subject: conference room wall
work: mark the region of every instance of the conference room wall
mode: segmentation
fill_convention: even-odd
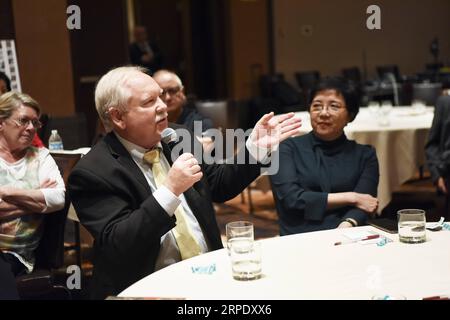
[[[289,81],[295,84],[293,72],[304,70],[318,70],[324,75],[339,74],[342,67],[359,66],[363,72],[363,53],[367,58],[367,69],[369,78],[375,76],[375,66],[386,64],[397,64],[402,74],[414,74],[425,69],[425,64],[434,61],[428,47],[435,36],[439,37],[441,48],[440,56],[446,63],[450,57],[450,45],[448,33],[450,29],[450,0],[380,0],[376,1],[364,0],[341,0],[337,1],[321,0],[274,0],[274,18],[275,60],[276,70],[285,74]],[[381,9],[381,30],[369,30],[366,26],[366,21],[369,16],[366,12],[367,6],[377,4]],[[312,36],[302,36],[302,27],[306,25],[312,26]]]
[[[22,91],[28,93],[40,103],[44,112],[57,116],[65,116],[73,114],[75,110],[69,32],[66,26],[66,10],[67,6],[66,1],[56,0],[41,0],[37,1],[21,0],[13,0],[12,5],[17,54],[22,87]]]
[[[269,4],[267,0],[260,0],[256,1],[226,1],[228,14],[226,22],[228,51],[228,66],[231,72],[228,73],[228,85],[230,98],[238,99],[242,99],[254,96],[259,93],[259,76],[269,72],[269,26],[268,8]]]

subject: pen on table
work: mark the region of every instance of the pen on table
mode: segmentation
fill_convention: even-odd
[[[423,300],[450,300],[450,297],[445,295],[441,295],[439,296],[435,296],[425,297],[421,299]]]
[[[356,243],[356,242],[369,240],[378,238],[381,236],[378,234],[374,234],[376,235],[370,235],[364,238],[358,239],[347,241],[343,241],[335,242],[334,245],[340,245],[352,243]]]

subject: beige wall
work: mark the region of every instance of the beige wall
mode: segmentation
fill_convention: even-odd
[[[230,49],[228,60],[230,64],[228,70],[230,70],[228,82],[229,85],[230,97],[237,99],[247,98],[253,96],[258,89],[258,79],[260,74],[267,73],[269,60],[268,53],[268,39],[267,0],[232,0],[227,2],[229,15],[227,21],[228,35],[228,46]]]
[[[74,102],[73,82],[71,64],[69,32],[66,26],[66,1],[56,0],[41,0],[37,1],[21,0],[12,0],[15,27],[16,41],[19,69],[23,92],[28,93],[40,103],[45,113],[61,116],[73,114],[75,109]]]
[[[275,55],[276,71],[284,73],[288,80],[293,81],[293,72],[304,70],[319,70],[324,75],[339,74],[342,67],[358,66],[363,72],[363,55],[365,51],[369,76],[375,76],[375,65],[398,64],[401,73],[411,75],[423,70],[426,63],[432,62],[432,56],[429,52],[429,45],[434,36],[438,36],[441,47],[440,59],[446,58],[445,62],[450,62],[450,0],[357,0],[274,0]],[[381,6],[381,30],[370,31],[366,27],[366,9],[371,3]],[[311,25],[313,29],[312,37],[302,36],[302,25]]]

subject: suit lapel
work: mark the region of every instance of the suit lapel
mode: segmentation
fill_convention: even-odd
[[[129,153],[116,137],[114,133],[110,133],[105,137],[105,141],[109,147],[111,153],[117,160],[145,189],[150,194],[152,193],[147,181],[139,168],[133,160]],[[207,229],[210,223],[206,216],[206,212],[211,211],[210,207],[205,199],[195,188],[200,182],[195,184],[195,187],[191,187],[183,193],[189,206],[200,224],[204,230]],[[168,145],[163,142],[161,142],[164,154],[170,166],[172,166],[173,162],[171,158],[171,151]],[[204,232],[205,236],[209,233]],[[199,185],[198,188],[202,188]]]
[[[134,177],[135,177],[138,182],[143,185],[146,191],[150,194],[152,193],[149,185],[143,174],[131,157],[129,153],[116,137],[114,133],[110,132],[105,138],[106,143],[109,145],[111,154],[115,157],[120,164]]]

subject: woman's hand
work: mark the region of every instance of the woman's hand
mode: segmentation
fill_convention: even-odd
[[[354,205],[358,208],[370,214],[375,213],[378,207],[378,199],[368,194],[363,194],[354,192]]]
[[[57,182],[55,180],[47,179],[43,181],[40,186],[41,189],[48,188],[56,188],[57,186]]]
[[[443,177],[439,177],[438,182],[437,180],[437,185],[438,189],[444,193],[444,194],[448,194],[448,191],[446,187],[445,181]]]
[[[354,226],[350,223],[346,221],[344,221],[340,223],[337,228],[350,228]]]
[[[0,222],[2,221],[11,220],[21,216],[24,215],[28,214],[29,212],[20,207],[16,205],[3,200],[1,200],[0,203]]]

